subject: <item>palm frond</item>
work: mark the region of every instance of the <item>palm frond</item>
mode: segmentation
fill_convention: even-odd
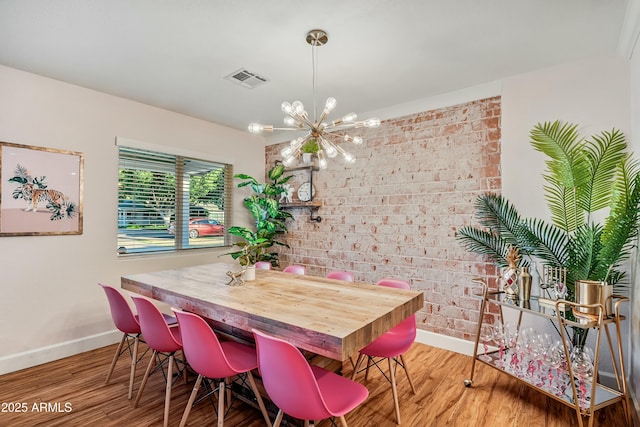
[[[593,135],[592,141],[588,141],[585,145],[585,154],[591,168],[591,179],[585,185],[580,198],[581,208],[590,213],[604,208],[609,205],[611,196],[611,188],[618,166],[625,157],[626,142],[624,135],[618,130],[614,129],[610,132],[605,131],[598,135]]]
[[[573,149],[580,140],[577,131],[577,125],[567,123],[561,126],[559,121],[539,123],[531,130],[530,135],[533,147],[537,150],[545,154],[553,160],[563,162],[567,162],[573,157]]]
[[[580,226],[569,243],[569,259],[567,264],[568,276],[567,281],[572,282],[576,280],[599,280],[594,278],[594,272],[599,270],[598,261],[598,255],[601,249],[600,240],[602,229],[601,225],[591,224]]]
[[[547,205],[551,213],[552,222],[566,233],[570,233],[585,222],[585,218],[584,212],[578,211],[577,195],[574,190],[563,186],[557,183],[552,183],[543,187],[545,191],[545,198],[547,201]]]
[[[565,266],[568,258],[567,246],[569,239],[567,234],[561,229],[540,219],[525,219],[521,225],[521,233],[523,244],[532,255],[541,259],[551,265],[560,267]]]
[[[507,267],[508,265],[505,256],[510,245],[498,235],[492,234],[491,232],[483,230],[470,226],[465,226],[457,231],[456,238],[467,251],[486,256],[489,261],[500,267]]]
[[[499,194],[493,193],[486,193],[479,196],[476,200],[475,206],[476,212],[476,218],[480,224],[494,234],[499,235],[509,244],[518,245],[515,233],[520,222],[520,216],[515,207]]]
[[[618,181],[614,187],[615,196],[611,200],[615,203],[611,208],[609,216],[606,218],[601,238],[602,242],[601,261],[604,265],[616,267],[622,262],[630,257],[635,240],[638,235],[638,222],[640,214],[640,174],[637,170],[637,163],[633,162],[623,161],[620,167],[622,172],[618,174]],[[629,189],[630,192],[625,191],[623,187]]]
[[[546,162],[548,172],[543,176],[549,185],[545,187],[547,191],[546,198],[551,211],[554,224],[568,232],[572,232],[584,222],[584,215],[579,214],[578,207],[578,198],[586,185],[589,181],[591,170],[583,148],[585,144],[576,131],[577,125],[566,123],[561,125],[559,120],[551,123],[537,124],[530,133],[532,147],[546,155],[551,159]]]

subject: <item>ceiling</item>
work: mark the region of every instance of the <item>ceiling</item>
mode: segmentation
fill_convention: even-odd
[[[329,43],[317,49],[317,98],[322,107],[325,98],[332,95],[339,101],[331,119],[353,111],[364,113],[496,80],[501,78],[586,57],[616,53],[629,0],[347,0],[325,0],[320,2],[243,0],[0,0],[0,64],[244,130],[250,122],[282,125],[281,102],[299,99],[312,111],[312,50],[305,40],[306,32],[317,27],[328,31]],[[251,90],[223,78],[243,67],[269,80]]]

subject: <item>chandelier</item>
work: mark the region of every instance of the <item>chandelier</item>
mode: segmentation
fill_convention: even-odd
[[[334,158],[341,155],[347,163],[354,163],[356,158],[342,147],[342,143],[346,142],[358,145],[363,143],[363,138],[359,136],[350,136],[346,131],[363,127],[374,128],[380,126],[380,119],[372,118],[361,121],[356,121],[357,115],[353,112],[330,122],[326,121],[329,115],[336,106],[337,102],[335,98],[329,97],[326,101],[321,114],[317,118],[316,109],[316,85],[317,75],[316,48],[327,43],[328,39],[327,33],[322,30],[316,29],[308,32],[306,36],[306,42],[312,46],[313,83],[313,118],[310,117],[301,101],[283,102],[280,107],[285,115],[284,122],[287,127],[277,127],[251,123],[247,129],[252,133],[280,131],[291,131],[306,132],[303,136],[291,140],[289,145],[281,151],[284,166],[291,166],[302,152],[312,152],[317,155],[319,168],[323,169],[327,168],[327,158]]]

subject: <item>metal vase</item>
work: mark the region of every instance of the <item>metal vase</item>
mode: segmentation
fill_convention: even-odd
[[[613,286],[608,284],[605,282],[585,280],[578,280],[575,282],[576,298],[576,302],[581,305],[602,304],[605,309],[605,315],[612,314],[612,300],[610,297],[613,293]],[[591,314],[598,314],[597,308],[576,307],[576,309],[582,313]]]

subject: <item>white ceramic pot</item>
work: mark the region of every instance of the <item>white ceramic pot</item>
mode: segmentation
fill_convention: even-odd
[[[312,162],[313,154],[311,153],[302,153],[303,163],[307,164]]]
[[[255,280],[255,269],[256,269],[254,265],[250,266],[247,266],[244,275],[244,280],[247,281],[251,281]]]

